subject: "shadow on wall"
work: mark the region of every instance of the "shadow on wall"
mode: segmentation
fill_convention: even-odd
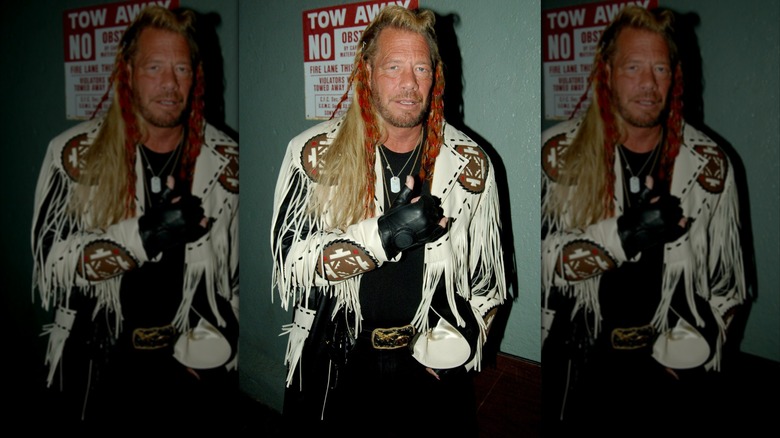
[[[225,124],[225,103],[224,96],[225,90],[224,61],[219,38],[216,30],[221,23],[221,17],[216,13],[209,13],[203,14],[197,13],[197,40],[202,57],[206,87],[204,99],[205,103],[204,112],[207,121],[230,136],[234,141],[239,142],[239,133]]]

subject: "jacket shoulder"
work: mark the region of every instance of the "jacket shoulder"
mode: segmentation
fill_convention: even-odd
[[[229,135],[212,125],[207,123],[205,127],[204,134],[204,140],[207,144],[212,146],[219,145],[229,146],[234,147],[238,147],[238,143]]]
[[[313,182],[319,179],[319,173],[322,169],[322,157],[335,138],[341,125],[341,119],[334,119],[319,123],[301,132],[292,138],[287,145],[286,158],[285,162],[292,167],[304,172]]]
[[[445,124],[443,136],[443,146],[451,149],[460,155],[468,159],[469,155],[476,154],[482,156],[489,161],[489,158],[485,152],[484,147],[480,145],[467,134],[449,124]]]
[[[688,145],[691,146],[698,144],[713,146],[718,146],[720,149],[720,145],[707,134],[692,125],[686,123],[683,128],[683,142]]]
[[[495,178],[494,171],[494,166],[490,156],[483,147],[475,141],[467,134],[446,123],[444,128],[443,143],[436,161],[436,170],[434,174],[434,179],[440,181],[447,181],[460,186],[467,192],[473,194],[482,194],[492,183]]]
[[[84,139],[82,140],[92,142],[99,132],[103,122],[103,120],[99,118],[81,122],[61,132],[52,139],[50,143],[51,147],[63,147],[74,139],[77,138]]]
[[[723,165],[730,166],[732,160],[725,148],[719,143],[704,132],[691,125],[685,124],[683,130],[683,141],[681,147],[686,148],[694,154],[698,155],[709,161],[714,165]]]
[[[467,134],[451,125],[445,123],[444,128],[444,142],[447,143],[460,142],[464,142],[476,144],[476,142],[467,135]]]
[[[554,138],[573,138],[577,132],[581,124],[582,120],[578,118],[563,121],[552,126],[543,131],[541,136],[542,144],[544,144]]]
[[[311,140],[317,138],[326,139],[330,141],[336,136],[341,126],[343,118],[339,118],[318,123],[306,129],[293,137],[290,142],[289,147],[299,149],[306,145]]]
[[[695,156],[705,164],[696,178],[700,186],[710,193],[720,193],[727,187],[727,179],[734,179],[733,168],[734,161],[730,154],[736,153],[732,150],[728,151],[720,144],[704,132],[686,123],[683,129],[683,143],[677,160],[683,160],[687,155],[685,151],[689,151],[690,155]]]

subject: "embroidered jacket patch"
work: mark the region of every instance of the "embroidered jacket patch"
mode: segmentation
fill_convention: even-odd
[[[79,180],[81,172],[84,167],[84,156],[88,149],[88,145],[85,144],[87,137],[87,133],[83,133],[68,140],[62,150],[62,154],[61,158],[63,167],[65,172],[72,181],[76,182]]]
[[[322,264],[317,267],[318,274],[324,278],[333,281],[339,281],[366,272],[370,271],[376,268],[377,262],[361,247],[355,242],[344,240],[337,240],[328,244],[323,250]]]
[[[581,240],[577,240],[568,243],[561,252],[561,260],[557,267],[559,275],[569,281],[579,281],[602,273],[612,269],[616,266],[615,260],[600,246],[588,241]]]
[[[721,148],[708,145],[695,145],[694,150],[701,155],[708,159],[707,164],[696,180],[702,188],[709,192],[718,194],[723,192],[726,179],[728,172],[728,163],[725,154]]]
[[[566,139],[566,134],[559,134],[549,139],[542,147],[542,169],[551,181],[557,181],[559,170],[562,166],[562,162],[561,157],[565,147],[561,145],[562,141]]]
[[[485,183],[487,179],[489,168],[487,158],[483,149],[475,145],[456,145],[455,148],[462,156],[468,158],[469,162],[464,168],[458,179],[458,181],[465,190],[472,193],[482,193],[485,189]]]
[[[134,269],[138,264],[136,260],[129,254],[129,252],[114,242],[106,240],[98,240],[88,243],[84,249],[82,263],[77,264],[77,273],[82,277],[90,281],[101,281],[122,274],[127,271]]]
[[[301,154],[301,164],[307,176],[314,182],[318,181],[320,172],[324,166],[322,159],[322,157],[327,149],[327,143],[328,139],[326,134],[320,134],[308,140],[302,149]]]
[[[219,177],[220,184],[230,193],[239,194],[239,162],[238,149],[236,146],[228,145],[216,145],[215,150],[222,156],[228,159],[229,163],[225,167]]]

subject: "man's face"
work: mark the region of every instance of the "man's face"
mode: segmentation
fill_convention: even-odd
[[[373,60],[368,67],[371,81],[371,98],[383,121],[392,126],[402,128],[409,128],[417,126],[422,122],[426,115],[429,103],[431,86],[433,82],[433,68],[427,43],[423,36],[413,32],[386,27],[380,34],[377,41],[378,49]]]
[[[140,33],[137,51],[130,63],[129,69],[134,102],[143,119],[152,126],[163,128],[175,127],[181,123],[182,115],[187,105],[193,78],[189,47],[185,38],[175,32],[152,28],[146,28]]]
[[[667,44],[660,35],[644,30],[626,28],[620,32],[613,61],[607,68],[610,76],[609,86],[612,91],[612,101],[624,121],[630,126],[643,128],[656,126],[661,123],[660,117],[666,106],[672,75]]]

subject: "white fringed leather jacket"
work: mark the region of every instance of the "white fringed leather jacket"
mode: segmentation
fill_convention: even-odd
[[[674,357],[679,350],[674,347],[674,338],[682,333],[673,330],[669,323],[671,297],[679,281],[683,283],[687,302],[695,321],[687,321],[693,326],[702,326],[704,318],[698,313],[692,297],[697,294],[708,302],[719,328],[719,335],[709,361],[704,365],[708,369],[719,369],[720,351],[725,338],[730,312],[746,298],[743,261],[739,230],[739,208],[733,168],[728,156],[712,139],[689,125],[685,125],[682,144],[675,162],[670,192],[681,200],[683,215],[693,219],[689,231],[678,239],[665,245],[662,298],[651,323],[658,333],[664,334],[654,353],[656,360],[669,366],[688,361],[686,357]],[[553,289],[576,299],[575,309],[584,309],[593,315],[594,336],[598,334],[600,317],[598,291],[602,272],[621,266],[627,259],[618,236],[617,219],[623,212],[623,173],[619,160],[615,160],[614,171],[616,176],[614,190],[615,215],[582,229],[569,228],[565,217],[543,217],[542,221],[551,230],[542,241],[543,340],[552,323],[554,312],[547,304]],[[549,193],[556,182],[553,176],[561,152],[575,137],[580,125],[579,118],[558,124],[542,134],[542,193]],[[564,276],[556,273],[559,262],[563,264]],[[563,319],[569,315],[556,315]]]
[[[305,213],[316,182],[316,174],[322,154],[335,137],[341,122],[339,118],[316,125],[289,141],[276,187],[271,235],[271,245],[274,261],[273,280],[285,309],[292,303],[296,308],[293,323],[284,327],[284,333],[289,336],[285,363],[289,365],[288,386],[300,360],[304,342],[308,336],[314,316],[314,309],[306,309],[303,304],[310,293],[334,294],[340,307],[345,307],[356,312],[359,326],[360,314],[358,295],[360,274],[394,261],[387,259],[379,235],[376,216],[351,225],[344,232],[326,228],[323,218],[311,218]],[[422,298],[412,323],[420,333],[428,331],[428,309],[437,283],[445,281],[448,300],[459,325],[464,322],[455,309],[454,297],[457,293],[467,300],[480,326],[480,340],[476,353],[467,368],[479,367],[481,347],[485,340],[493,312],[506,297],[502,244],[500,234],[499,204],[494,172],[490,160],[482,149],[464,134],[451,126],[445,125],[442,148],[436,162],[430,195],[440,197],[445,216],[451,218],[448,232],[437,241],[426,244]],[[375,203],[380,215],[384,208],[383,172],[380,157],[377,153],[375,168],[376,174]]]
[[[149,262],[138,231],[138,217],[142,215],[145,202],[142,160],[136,151],[136,216],[119,222],[103,230],[90,227],[85,218],[72,216],[66,209],[77,182],[82,163],[80,157],[93,142],[103,121],[99,118],[78,124],[57,136],[50,142],[40,173],[36,189],[32,233],[32,249],[34,257],[33,287],[38,291],[44,309],[56,309],[55,322],[44,327],[49,339],[46,361],[50,368],[49,385],[58,364],[76,311],[67,306],[72,293],[82,293],[97,298],[97,303],[92,315],[86,313],[78,317],[89,318],[102,311],[115,314],[115,334],[121,330],[121,309],[118,304],[122,273]],[[198,240],[186,245],[183,299],[172,323],[182,334],[189,329],[188,315],[193,295],[200,282],[205,279],[205,287],[218,327],[226,323],[217,309],[215,298],[229,301],[238,319],[238,219],[239,197],[238,144],[211,125],[205,125],[205,141],[196,162],[193,180],[192,194],[201,198],[205,215],[213,219],[209,232]]]

